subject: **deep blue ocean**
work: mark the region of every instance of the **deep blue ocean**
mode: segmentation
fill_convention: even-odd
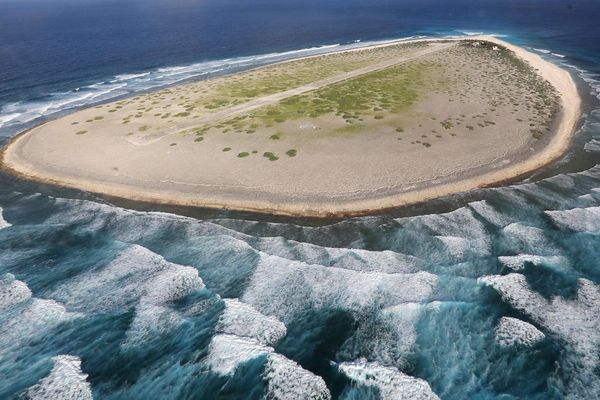
[[[489,33],[527,48],[573,72],[585,102],[584,119],[568,156],[524,181],[450,197],[381,215],[333,221],[288,219],[229,212],[151,206],[34,184],[0,174],[0,399],[364,399],[600,399],[600,3],[596,0],[372,0],[0,0],[0,143],[38,122],[82,107],[166,85],[228,73],[285,59],[405,37],[440,37]]]

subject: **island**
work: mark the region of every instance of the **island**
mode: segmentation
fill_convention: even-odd
[[[491,36],[448,39],[432,39],[394,42],[296,59],[219,77],[189,82],[87,108],[41,124],[15,137],[2,151],[2,168],[24,178],[130,200],[164,204],[227,209],[303,217],[326,217],[361,215],[421,202],[429,199],[501,183],[528,174],[560,158],[567,150],[580,118],[581,101],[575,83],[567,71],[533,53]]]

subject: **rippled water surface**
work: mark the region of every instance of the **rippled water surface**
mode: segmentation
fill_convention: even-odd
[[[198,57],[185,60],[172,51],[161,59],[151,39],[136,38],[145,55],[144,67],[116,58],[104,66],[70,58],[55,60],[51,51],[67,54],[77,48],[77,36],[63,38],[48,50],[55,14],[38,20],[38,38],[30,36],[9,43],[0,23],[0,64],[6,67],[0,81],[0,136],[7,138],[41,120],[76,107],[149,88],[345,46],[397,37],[497,33],[568,68],[578,80],[585,102],[585,117],[570,153],[562,161],[524,182],[448,198],[391,214],[337,221],[290,220],[242,214],[154,208],[137,204],[117,204],[89,195],[31,184],[0,175],[0,399],[192,399],[600,399],[600,109],[599,105],[600,39],[600,27],[590,22],[599,12],[593,3],[535,2],[476,5],[456,0],[443,7],[383,4],[369,10],[355,2],[289,3],[286,7],[262,0],[254,10],[236,3],[191,2],[172,8],[158,35],[167,44],[176,37],[212,31],[186,47]],[[244,31],[243,46],[229,33],[191,24],[187,18],[191,9],[207,21],[214,14]],[[140,17],[130,23],[143,33],[164,4],[156,0],[143,13],[132,6],[125,10]],[[76,21],[86,11],[66,0],[60,19]],[[35,18],[13,2],[1,3],[16,18]],[[305,36],[282,28],[287,20],[289,27],[308,22],[315,28]],[[271,35],[252,21],[272,21]],[[71,77],[56,72],[61,66],[78,72]],[[28,62],[28,72],[20,75],[16,68]],[[180,28],[167,35],[163,30],[176,25]],[[112,39],[93,36],[94,44]],[[118,56],[127,42],[115,47]],[[287,48],[279,39],[289,38]]]

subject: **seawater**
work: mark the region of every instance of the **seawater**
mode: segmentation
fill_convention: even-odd
[[[600,48],[599,7],[593,2],[530,1],[522,2],[386,2],[328,1],[182,2],[56,2],[0,2],[0,136],[6,139],[37,122],[86,105],[190,79],[201,79],[284,59],[403,37],[436,37],[495,32],[571,70],[585,97],[585,117],[572,149],[563,160],[523,182],[446,198],[384,215],[325,222],[263,217],[249,214],[162,208],[108,201],[94,196],[25,182],[0,175],[0,398],[64,399],[226,399],[420,399],[600,399],[600,195]]]

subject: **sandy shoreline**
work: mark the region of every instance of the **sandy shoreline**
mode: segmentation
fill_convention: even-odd
[[[470,40],[483,40],[496,43],[511,50],[539,71],[540,75],[552,84],[561,95],[561,115],[552,137],[544,147],[530,156],[500,168],[488,169],[479,175],[467,177],[461,173],[445,182],[400,192],[385,186],[375,195],[364,198],[343,199],[338,196],[315,196],[319,201],[311,201],[298,196],[299,201],[290,201],[260,190],[238,187],[212,196],[208,193],[184,193],[180,190],[170,190],[166,187],[158,188],[150,183],[141,189],[119,182],[92,181],[67,174],[47,164],[43,169],[25,159],[20,152],[29,137],[39,126],[17,136],[2,151],[2,168],[21,177],[55,185],[63,186],[130,200],[161,204],[226,209],[291,216],[322,217],[362,215],[378,211],[405,206],[448,195],[502,183],[530,173],[543,167],[562,157],[568,149],[577,127],[581,112],[581,101],[575,83],[568,72],[534,54],[493,37],[466,37]],[[392,45],[387,43],[376,47]]]

